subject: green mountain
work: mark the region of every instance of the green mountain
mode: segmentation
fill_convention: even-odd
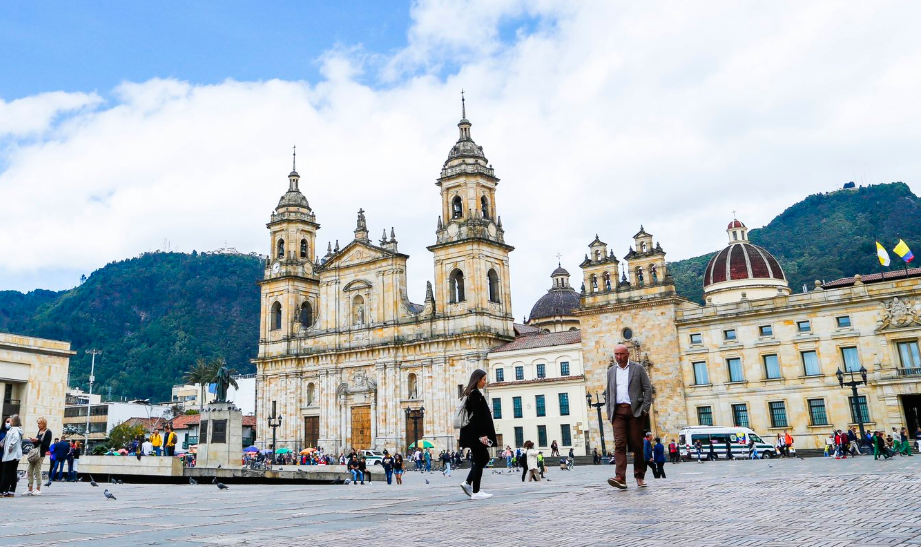
[[[262,278],[263,266],[259,257],[238,254],[196,253],[189,254],[175,253],[149,253],[137,258],[111,263],[96,271],[80,286],[65,292],[35,291],[25,294],[13,291],[0,291],[0,331],[70,341],[77,354],[71,359],[70,384],[87,390],[91,359],[84,351],[95,347],[104,353],[96,359],[94,391],[106,395],[111,387],[111,397],[148,398],[159,401],[169,400],[171,385],[182,382],[182,376],[198,358],[224,357],[230,366],[242,373],[255,372],[250,360],[256,356],[259,320],[259,291],[256,281]]]
[[[815,280],[827,281],[860,273],[866,274],[880,271],[875,244],[876,238],[889,249],[892,262],[890,269],[902,267],[902,261],[891,250],[901,238],[917,252],[921,252],[921,198],[913,194],[905,183],[894,182],[812,195],[787,209],[762,228],[750,230],[749,237],[752,242],[767,249],[778,259],[794,292],[800,292],[804,283],[812,290]],[[702,302],[703,286],[703,271],[715,252],[709,254],[671,263],[670,270],[675,279],[678,293],[693,301]]]

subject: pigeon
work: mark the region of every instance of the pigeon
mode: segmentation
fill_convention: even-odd
[[[94,487],[98,487],[98,483],[90,476],[90,485]]]
[[[344,484],[348,481],[344,481],[340,476],[340,478],[336,478],[331,484],[339,485]]]
[[[223,466],[220,464],[216,467],[219,469]]]
[[[229,487],[224,484],[220,482],[217,482],[216,485],[220,490],[227,489],[229,489]]]
[[[352,480],[350,479],[346,479],[343,484],[348,485],[352,483]],[[340,480],[342,479],[338,479],[336,480]]]
[[[425,479],[425,484],[430,484],[428,479]]]
[[[125,483],[121,480],[117,480],[116,483],[120,485],[122,485]]]
[[[50,487],[52,483],[53,482],[49,479],[47,483],[43,484],[45,485],[43,486]]]
[[[283,469],[284,468],[280,467],[279,466],[278,471],[283,471]]]
[[[104,492],[105,497],[112,500],[116,500],[117,498],[106,489]]]
[[[189,484],[192,485],[196,485],[199,483],[191,477],[189,479]]]
[[[117,479],[111,478],[110,479],[110,483],[113,484],[118,484],[116,480]]]

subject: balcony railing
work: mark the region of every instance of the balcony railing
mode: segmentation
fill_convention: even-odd
[[[921,375],[921,368],[899,368],[898,371],[899,376],[912,376]]]

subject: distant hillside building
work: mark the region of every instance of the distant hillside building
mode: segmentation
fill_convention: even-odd
[[[283,419],[276,436],[280,447],[322,446],[329,451],[367,448],[404,450],[414,433],[410,413],[425,409],[418,436],[434,441],[439,448],[456,448],[452,418],[457,398],[474,368],[486,369],[489,350],[514,339],[509,272],[509,253],[514,249],[505,242],[496,191],[499,180],[480,147],[471,139],[471,123],[464,116],[458,124],[459,138],[450,150],[436,183],[441,196],[441,209],[431,213],[436,236],[428,250],[433,253],[434,281],[428,285],[423,304],[409,302],[406,281],[407,255],[399,252],[394,230],[384,230],[380,242],[372,242],[364,210],[359,210],[353,240],[345,245],[329,245],[321,259],[316,242],[319,223],[300,187],[300,177],[296,170],[288,174],[289,186],[268,222],[270,258],[266,263],[264,280],[260,282],[262,308],[256,382],[257,415],[263,424],[275,405]],[[271,430],[262,426],[258,433],[261,445],[271,441]]]
[[[2,416],[4,420],[11,415],[19,414],[22,419],[24,431],[33,434],[37,429],[36,420],[40,417],[45,417],[51,430],[58,434],[62,427],[70,357],[76,353],[70,350],[70,343],[4,333],[0,333],[0,393],[2,397]]]

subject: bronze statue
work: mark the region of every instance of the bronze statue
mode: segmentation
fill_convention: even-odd
[[[216,395],[215,402],[227,402],[227,397],[228,387],[230,386],[231,382],[230,372],[226,366],[221,366],[218,370],[215,378],[216,390]]]

